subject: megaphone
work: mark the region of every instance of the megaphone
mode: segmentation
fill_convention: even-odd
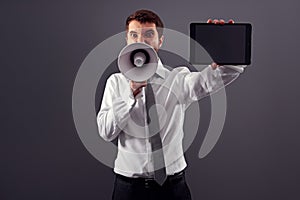
[[[133,43],[124,47],[121,51],[118,57],[118,66],[121,73],[127,78],[136,82],[142,82],[147,80],[155,74],[158,64],[158,56],[156,52],[150,45],[143,43]]]

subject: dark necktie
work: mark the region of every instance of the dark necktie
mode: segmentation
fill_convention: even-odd
[[[155,97],[151,84],[148,84],[146,88],[146,102],[147,118],[147,122],[149,129],[149,140],[151,144],[152,151],[152,155],[154,167],[154,178],[158,184],[162,185],[166,179],[167,178],[164,158],[162,146],[162,143],[160,135],[160,129],[158,116],[157,109],[154,105],[155,105]]]

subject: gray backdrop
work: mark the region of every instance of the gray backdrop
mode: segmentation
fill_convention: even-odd
[[[186,154],[188,165],[187,178],[194,199],[218,200],[222,199],[265,200],[299,199],[300,178],[299,111],[299,77],[300,69],[298,65],[300,41],[299,14],[299,2],[295,0],[277,1],[246,1],[236,0],[184,1],[180,0],[148,1],[135,0],[118,2],[114,0],[104,1],[5,1],[0,2],[0,23],[1,27],[0,38],[1,71],[0,75],[1,89],[0,199],[6,200],[25,199],[74,199],[110,199],[114,178],[112,170],[99,162],[85,149],[78,136],[73,122],[71,105],[73,83],[78,69],[86,56],[94,47],[107,38],[124,30],[125,18],[136,9],[143,8],[152,9],[160,15],[168,29],[172,29],[188,34],[188,24],[192,21],[206,21],[209,17],[214,18],[234,19],[238,22],[250,22],[253,26],[253,49],[252,64],[239,79],[227,88],[228,111],[224,129],[220,139],[211,153],[203,159],[198,159],[198,153],[209,120],[210,98],[203,99],[199,105],[203,114],[198,135]],[[103,89],[103,84],[99,83],[99,90]]]

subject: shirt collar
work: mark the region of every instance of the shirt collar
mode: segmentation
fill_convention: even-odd
[[[166,72],[169,70],[165,68],[162,63],[160,59],[158,59],[158,66],[156,72],[156,74],[160,76],[161,78],[165,79],[166,75]]]

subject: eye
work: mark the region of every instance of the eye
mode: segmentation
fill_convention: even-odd
[[[130,33],[130,37],[135,38],[139,37],[138,36],[138,34],[136,33]]]
[[[152,31],[147,31],[144,35],[144,37],[148,38],[152,38],[154,36],[154,32]]]

